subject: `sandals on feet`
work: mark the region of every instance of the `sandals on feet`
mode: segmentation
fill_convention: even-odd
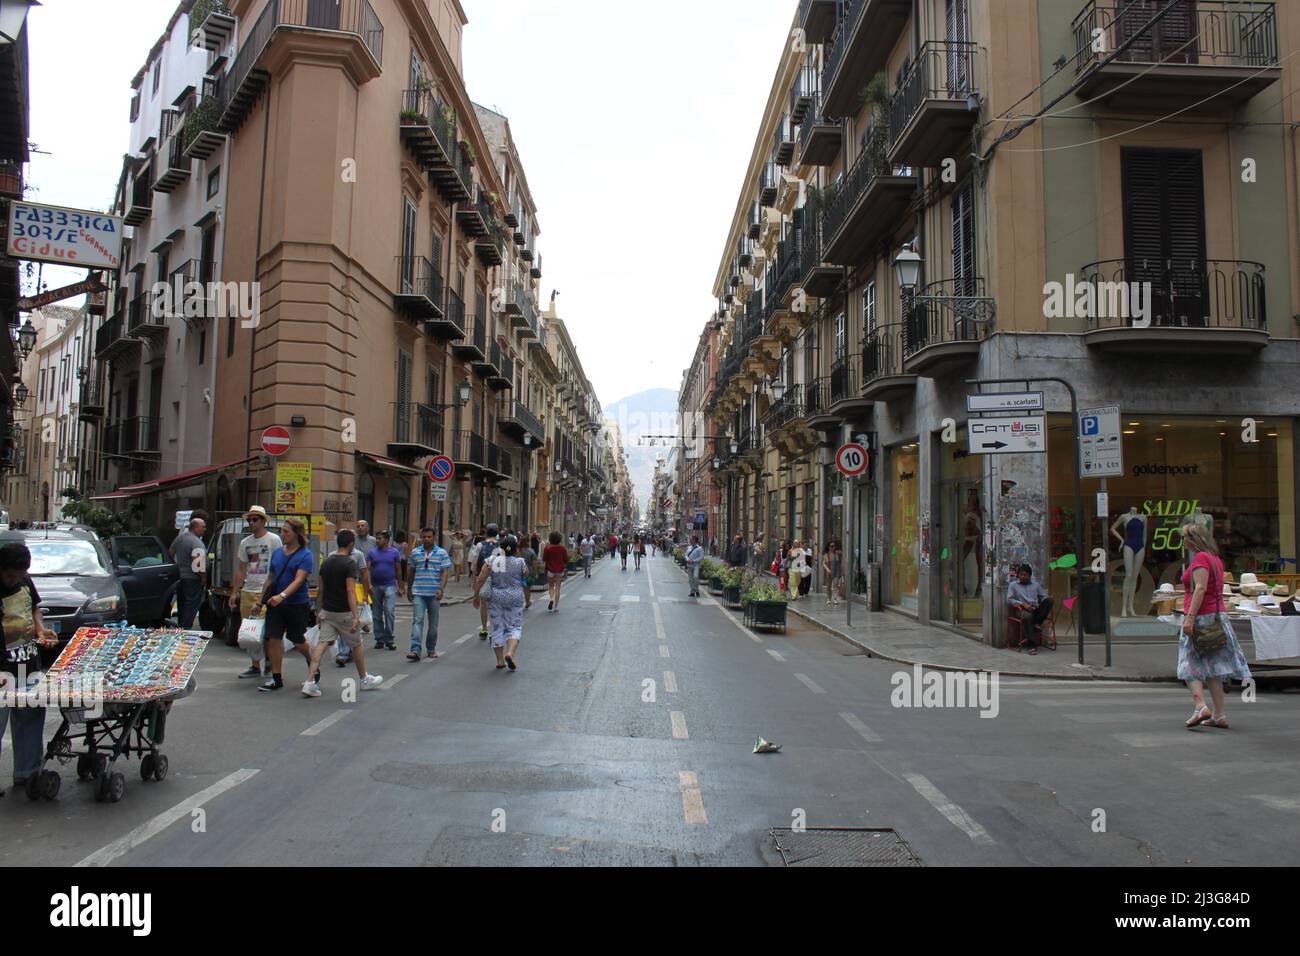
[[[512,671],[516,670],[516,664],[511,656],[506,656],[505,659],[506,664],[509,668]]]
[[[1189,729],[1193,728],[1201,724],[1212,720],[1213,718],[1211,713],[1207,707],[1203,706],[1195,710],[1185,723],[1185,726]]]
[[[495,666],[497,670],[501,670],[506,668],[506,664],[499,664]]]
[[[1222,716],[1216,716],[1209,718],[1206,722],[1208,725],[1224,729],[1228,729],[1230,725],[1229,724],[1226,715]]]

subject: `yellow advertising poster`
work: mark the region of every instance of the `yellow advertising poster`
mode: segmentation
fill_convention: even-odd
[[[283,514],[309,515],[311,510],[312,465],[308,463],[281,463],[276,464],[275,477],[275,513]]]

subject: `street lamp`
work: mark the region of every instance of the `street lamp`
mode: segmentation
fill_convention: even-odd
[[[29,317],[18,332],[16,338],[17,342],[17,346],[22,356],[24,361],[34,348],[36,343],[37,333]]]
[[[467,377],[462,381],[458,387],[459,400],[462,406],[467,405],[470,400],[472,393],[472,386]]]
[[[39,0],[0,0],[0,44],[13,44],[21,32],[31,6],[40,6]]]
[[[13,397],[15,405],[20,408],[24,405],[30,393],[28,388],[24,383],[20,382],[14,390]]]
[[[905,244],[896,257],[893,264],[896,280],[905,297],[910,297],[917,285],[922,261],[920,256],[910,244]]]
[[[785,393],[786,385],[779,379],[771,383],[771,391],[775,402],[780,403]]]
[[[739,454],[739,442],[735,437],[731,437],[729,444],[729,449],[732,456]]]

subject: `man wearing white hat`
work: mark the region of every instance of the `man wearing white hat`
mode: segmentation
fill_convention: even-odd
[[[241,621],[252,615],[252,609],[260,600],[266,579],[272,554],[282,547],[281,539],[267,529],[268,517],[266,510],[260,505],[254,505],[243,515],[253,532],[241,540],[237,551],[239,560],[228,606],[233,610],[238,607]],[[252,660],[250,668],[239,675],[240,679],[261,677],[262,653],[260,649],[249,653]]]

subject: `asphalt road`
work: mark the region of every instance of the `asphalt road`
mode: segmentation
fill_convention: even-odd
[[[239,650],[213,644],[200,665],[197,693],[175,705],[168,727],[169,779],[143,784],[132,761],[124,801],[101,805],[66,766],[59,800],[34,804],[12,791],[0,801],[0,862],[24,865],[504,865],[781,865],[770,831],[805,819],[807,827],[893,828],[924,864],[1293,864],[1300,846],[1300,772],[1293,758],[1300,694],[1262,693],[1256,703],[1231,703],[1232,730],[1182,728],[1190,707],[1186,692],[1174,686],[1001,680],[995,719],[972,708],[897,708],[891,704],[892,676],[906,667],[874,659],[792,618],[788,634],[754,634],[712,600],[688,601],[684,574],[661,557],[637,572],[599,561],[593,579],[568,581],[559,614],[547,614],[544,599],[527,613],[517,673],[497,672],[469,604],[443,609],[439,662],[407,663],[410,607],[399,610],[399,652],[371,652],[368,664],[388,679],[382,689],[344,703],[340,681],[355,672],[325,665],[321,699],[305,699],[297,692],[306,670],[299,658],[286,664],[286,690],[268,696],[235,675],[248,664]],[[758,734],[781,745],[779,754],[752,754]],[[12,774],[7,738],[0,779]]]

